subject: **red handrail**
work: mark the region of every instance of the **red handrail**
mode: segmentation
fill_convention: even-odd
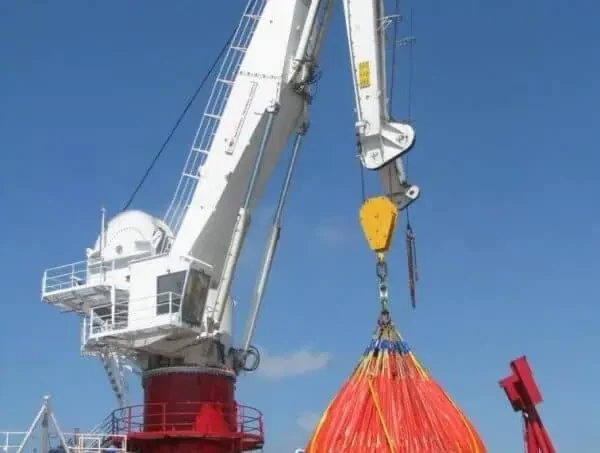
[[[263,428],[262,413],[256,409],[251,407],[228,403],[212,402],[171,402],[169,403],[154,403],[126,407],[114,410],[111,416],[111,425],[113,434],[149,433],[201,433],[205,432],[212,437],[243,438],[263,439]],[[209,427],[205,424],[207,420],[211,422]]]

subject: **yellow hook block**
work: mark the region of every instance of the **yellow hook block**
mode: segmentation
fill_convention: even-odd
[[[394,232],[398,215],[398,210],[396,204],[391,201],[388,196],[378,196],[365,201],[361,207],[359,213],[360,220],[363,231],[370,248],[377,253],[386,253],[390,247]]]

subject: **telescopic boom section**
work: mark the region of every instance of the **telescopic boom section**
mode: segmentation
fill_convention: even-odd
[[[411,150],[415,142],[415,130],[410,124],[392,120],[389,113],[386,84],[385,43],[385,25],[389,22],[385,15],[383,0],[343,0],[344,9],[354,86],[357,118],[356,131],[360,149],[359,153],[361,161],[365,168],[380,171],[386,191],[398,205],[399,210],[403,210],[419,197],[419,186],[409,184],[406,180],[403,164],[400,157]]]

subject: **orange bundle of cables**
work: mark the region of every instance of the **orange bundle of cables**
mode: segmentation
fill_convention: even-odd
[[[384,310],[380,317],[375,334],[354,372],[344,384],[324,413],[305,449],[307,453],[486,453],[485,446],[472,425],[452,400],[424,369],[392,323],[388,311]]]

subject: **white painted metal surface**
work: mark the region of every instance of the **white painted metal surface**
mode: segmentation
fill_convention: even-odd
[[[163,222],[141,211],[131,210],[122,213],[113,218],[100,234],[93,248],[86,250],[87,260],[49,269],[44,272],[42,288],[42,299],[49,304],[55,305],[64,310],[72,310],[85,315],[93,307],[110,303],[116,298],[123,300],[128,297],[130,286],[130,265],[132,261],[159,254],[166,250],[173,238],[171,231]]]
[[[389,21],[384,9],[384,0],[343,0],[344,11],[354,86],[357,118],[356,130],[360,145],[361,161],[366,168],[380,171],[386,193],[392,194],[400,209],[404,209],[419,197],[419,186],[408,184],[400,157],[412,149],[415,142],[415,131],[410,124],[392,120],[389,115],[386,82],[385,48],[386,50],[385,29]]]
[[[243,369],[280,233],[282,212],[301,140],[308,127],[308,107],[312,99],[312,86],[318,78],[317,60],[334,0],[249,0],[221,66],[164,222],[135,209],[120,213],[106,224],[103,211],[100,232],[93,248],[87,250],[87,261],[47,270],[43,276],[42,300],[61,309],[74,311],[82,316],[82,352],[102,359],[119,404],[126,400],[122,361],[131,361],[141,370],[152,368],[154,362],[165,362]],[[387,108],[385,72],[385,18],[382,0],[343,0],[357,107],[357,129],[363,166],[381,171],[387,192],[392,194],[402,210],[419,196],[419,187],[407,184],[400,157],[413,147],[415,136],[412,126],[391,119]],[[293,157],[287,171],[259,275],[241,351],[233,345],[231,287],[254,207],[291,136],[295,136]],[[213,345],[224,346],[224,358]]]
[[[93,248],[87,251],[87,261],[45,271],[42,299],[65,310],[73,310],[83,315],[82,332],[83,352],[106,358],[111,351],[130,351],[141,369],[147,368],[152,354],[182,359],[198,365],[215,364],[216,356],[202,357],[207,342],[220,342],[229,352],[222,366],[233,367],[231,283],[256,200],[292,134],[305,131],[307,105],[314,68],[311,53],[316,51],[315,39],[324,23],[318,19],[320,3],[301,0],[253,0],[248,3],[214,86],[172,202],[163,222],[139,211],[125,211],[103,225]],[[118,399],[122,390],[115,390]],[[108,363],[107,370],[116,366]]]

